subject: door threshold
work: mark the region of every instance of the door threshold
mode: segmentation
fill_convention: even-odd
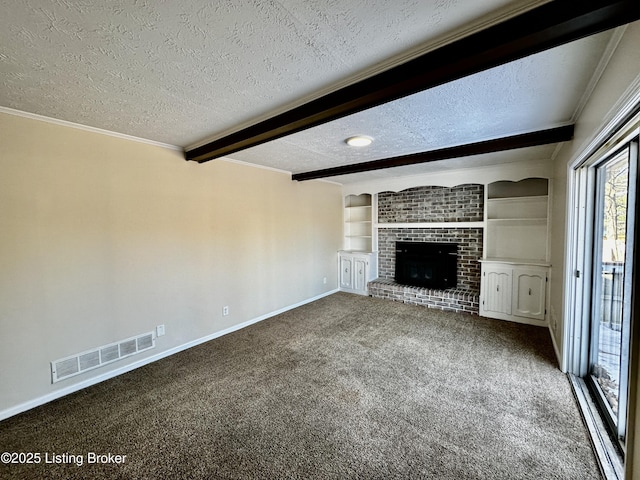
[[[591,441],[597,461],[604,479],[609,480],[624,480],[624,463],[621,453],[612,440],[602,419],[595,403],[592,398],[587,386],[583,379],[572,374],[568,374],[569,379],[580,411]]]

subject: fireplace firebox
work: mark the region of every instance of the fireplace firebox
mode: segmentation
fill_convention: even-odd
[[[457,284],[457,257],[458,243],[406,242],[396,242],[395,281],[400,284],[437,289],[455,288]]]

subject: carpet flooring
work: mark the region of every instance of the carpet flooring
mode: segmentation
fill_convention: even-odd
[[[347,479],[600,479],[599,471],[566,376],[559,371],[547,329],[482,318],[343,293],[338,293],[175,355],[0,422],[0,452],[40,452],[40,464],[0,464],[0,478],[74,478]],[[123,459],[102,457],[107,463],[94,463],[93,453],[127,456]]]

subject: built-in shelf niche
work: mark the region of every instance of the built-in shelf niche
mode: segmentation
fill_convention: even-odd
[[[373,212],[372,195],[368,194],[363,194],[359,195],[348,195],[345,199],[344,226],[344,249],[348,251],[368,252],[372,252],[372,230]]]
[[[542,178],[529,178],[517,182],[501,181],[488,184],[487,188],[486,211],[486,237],[484,258],[489,259],[502,259],[543,263],[548,261],[549,191],[549,180]]]

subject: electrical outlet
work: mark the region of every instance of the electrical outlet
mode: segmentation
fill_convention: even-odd
[[[324,277],[323,280],[323,284],[327,284],[327,277]]]
[[[223,316],[225,316],[229,315],[229,306],[224,306],[223,309]]]
[[[157,337],[164,336],[165,334],[165,325],[158,325],[156,328],[156,335]]]

